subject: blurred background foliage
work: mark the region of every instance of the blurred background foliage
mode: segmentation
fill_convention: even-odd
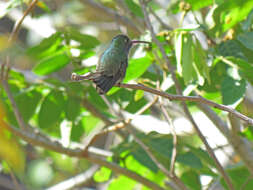
[[[159,103],[154,104],[140,116],[134,114],[154,99],[153,95],[142,91],[113,87],[106,96],[99,96],[91,82],[87,81],[81,83],[71,82],[70,77],[72,72],[83,74],[94,70],[100,56],[115,35],[125,33],[132,39],[151,40],[150,33],[147,29],[139,0],[75,0],[71,1],[59,0],[40,0],[33,11],[24,21],[17,40],[9,44],[8,37],[15,23],[23,14],[30,2],[29,0],[0,0],[0,61],[3,65],[6,55],[10,56],[11,68],[8,81],[12,93],[24,120],[48,136],[58,140],[66,147],[79,146],[93,133],[109,125],[134,116],[132,123],[137,137],[142,140],[161,163],[169,170],[173,146],[173,140],[170,130],[171,125],[166,122]],[[200,95],[212,101],[230,106],[248,116],[253,118],[253,100],[252,96],[253,72],[253,0],[184,0],[151,0],[147,7],[157,38],[162,44],[175,70],[184,95]],[[0,87],[0,189],[17,189],[13,182],[15,173],[21,189],[57,189],[54,185],[62,183],[93,168],[92,163],[86,160],[72,157],[35,146],[21,140],[8,131],[8,125],[19,127],[5,90]],[[211,190],[228,189],[220,173],[215,169],[215,165],[199,138],[194,132],[179,103],[164,100],[162,102],[175,126],[178,137],[176,166],[175,171],[178,176],[188,188],[194,190],[207,189]],[[118,132],[105,135],[100,138],[92,145],[106,151],[104,158],[127,169],[135,172],[166,189],[176,189],[142,148],[133,139],[131,134],[123,129]],[[227,135],[222,134],[217,125],[211,123],[194,103],[188,102],[187,104],[222,164],[231,178],[235,189],[253,190],[253,181],[251,172],[243,158],[245,155],[237,153]],[[172,77],[157,45],[153,43],[151,47],[141,45],[133,47],[130,54],[129,63],[124,83],[141,83],[153,88],[158,88],[168,93],[176,93]],[[119,175],[104,167],[96,167],[89,178],[69,187],[65,186],[58,189],[129,189],[150,189],[135,180]],[[252,126],[242,125],[235,135],[247,143],[252,151],[253,130]],[[227,114],[215,109],[215,113],[222,118],[226,125],[230,126]],[[222,136],[222,143],[215,141],[218,136]],[[210,132],[210,128],[218,128],[218,130]]]

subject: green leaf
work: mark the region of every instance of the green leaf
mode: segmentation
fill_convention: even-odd
[[[62,92],[54,90],[52,90],[45,98],[41,106],[38,116],[38,122],[40,127],[43,128],[49,128],[55,126],[58,122],[59,124],[61,114],[63,111],[64,102],[64,98]]]
[[[200,180],[199,175],[196,171],[192,170],[190,170],[188,171],[183,173],[181,177],[181,179],[184,183],[185,184],[191,188],[192,189],[197,190],[201,190],[201,184]]]
[[[222,98],[223,104],[228,105],[230,105],[237,106],[243,98],[244,95],[246,90],[246,82],[244,79],[240,80],[236,80],[231,77],[227,76],[223,80],[221,88]]]
[[[143,58],[132,59],[129,61],[129,65],[127,69],[126,76],[124,80],[124,82],[128,82],[129,81],[137,78],[141,76],[148,68],[151,64],[152,63],[150,58],[146,57],[141,57]]]
[[[203,1],[197,0],[184,0],[191,5],[192,9],[193,10],[197,10],[208,6],[212,4],[213,4],[213,0],[207,0]]]
[[[247,128],[243,130],[240,134],[242,136],[248,139],[249,140],[253,141],[253,128],[251,127],[247,127]]]
[[[233,66],[235,67],[233,68],[239,69],[240,73],[240,75],[241,75],[251,82],[253,85],[253,74],[252,76],[253,69],[253,65],[250,63],[240,58],[230,57],[226,57],[226,58],[229,62],[230,60],[232,64],[229,64]],[[227,63],[225,60],[224,63]]]
[[[134,189],[134,187],[137,183],[137,182],[133,180],[122,175],[120,175],[120,176],[112,180],[108,188],[108,190],[125,190]]]
[[[132,0],[125,0],[125,2],[127,6],[133,14],[139,17],[144,18],[144,15],[140,6]]]
[[[38,104],[41,98],[41,94],[37,91],[35,90],[31,90],[33,91],[26,91],[22,93],[15,97],[15,99],[21,114],[22,115],[25,122],[28,122],[30,118],[34,115]]]
[[[55,54],[57,53],[55,52],[59,52],[59,48],[60,49],[64,46],[61,46],[61,44],[63,40],[62,33],[60,32],[56,32],[49,37],[44,39],[37,45],[30,48],[26,51],[27,55],[35,58],[39,60],[40,60],[46,57],[51,56]]]
[[[245,166],[239,166],[229,169],[226,170],[226,171],[231,179],[233,183],[235,189],[241,189],[242,185],[245,184],[243,190],[252,190],[253,188],[253,180],[249,180],[247,184],[244,183],[248,180],[248,179],[250,176],[250,174],[248,170]],[[226,184],[223,178],[222,178],[221,182],[226,189],[229,190],[229,189]]]
[[[35,66],[33,70],[36,74],[41,75],[46,75],[59,70],[65,66],[70,62],[70,58],[63,52],[62,53],[54,55],[50,57],[48,57],[40,62],[39,63],[39,64]]]
[[[105,182],[109,180],[112,172],[108,168],[102,167],[101,166],[100,170],[97,171],[93,177],[94,180],[99,183]]]
[[[93,36],[85,34],[80,33],[79,31],[71,28],[72,29],[67,29],[65,33],[68,37],[69,39],[74,40],[80,43],[81,45],[78,47],[81,49],[85,49],[85,50],[94,48],[98,45],[100,44],[99,40]]]
[[[188,153],[179,154],[177,157],[177,161],[185,165],[187,165],[192,168],[199,169],[201,169],[203,166],[201,160],[197,157],[191,152],[186,152]]]
[[[196,43],[194,47],[195,51],[193,52],[194,58],[194,62],[196,66],[196,68],[195,68],[197,71],[199,84],[203,85],[202,81],[201,83],[202,77],[203,77],[207,79],[208,83],[211,83],[210,75],[209,74],[210,70],[207,64],[207,55],[205,51],[203,49],[198,39],[196,39]]]
[[[76,124],[74,123],[71,129],[71,133],[70,137],[71,141],[80,142],[81,138],[84,134],[85,133],[84,126],[85,128],[83,120],[81,120]]]
[[[144,91],[142,90],[137,90],[135,94],[134,99],[136,101],[140,100],[144,95]]]
[[[240,34],[237,38],[245,47],[251,50],[253,50],[253,32],[248,32]]]
[[[188,84],[193,81],[197,79],[197,75],[195,69],[193,65],[193,42],[191,34],[183,32],[180,32],[176,37],[175,50],[176,52],[177,66],[179,74],[183,77],[185,84]]]
[[[66,103],[65,109],[66,117],[69,120],[74,121],[76,118],[80,113],[81,106],[81,102],[80,98],[69,95],[67,98]]]
[[[216,34],[218,32],[219,34],[226,31],[234,26],[239,22],[245,19],[252,9],[253,5],[253,1],[251,0],[237,0],[235,1],[230,1],[229,3],[226,1],[225,1],[220,5],[216,8],[213,15],[215,23],[215,27],[212,29],[210,33]]]
[[[158,167],[156,165],[151,159],[146,152],[136,144],[136,146],[138,146],[138,148],[135,148],[131,153],[132,156],[133,154],[133,157],[143,165],[150,169],[151,171],[156,172],[158,171]]]

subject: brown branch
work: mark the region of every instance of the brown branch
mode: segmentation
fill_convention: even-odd
[[[177,136],[176,134],[174,125],[167,111],[163,105],[163,104],[160,100],[160,106],[163,114],[165,118],[169,125],[171,133],[173,137],[173,146],[171,158],[170,167],[170,172],[171,174],[175,174],[175,165],[177,153]]]
[[[44,148],[47,149],[73,157],[84,158],[82,153],[82,149],[71,149],[63,147],[58,141],[52,141],[48,138],[45,137],[41,135],[38,135],[32,132],[26,132],[14,127],[10,126],[9,127],[8,131],[9,130],[15,135],[19,137],[23,140],[35,146],[39,146]],[[103,159],[99,156],[97,156],[93,154],[88,154],[85,158],[86,159],[92,163],[100,165],[108,168],[115,172],[126,176],[134,180],[139,182],[144,185],[153,189],[160,190],[164,190],[161,187],[136,173],[121,167],[114,163],[106,161],[107,160]]]
[[[38,0],[33,0],[29,5],[27,9],[25,11],[23,15],[16,23],[13,29],[9,38],[9,41],[10,43],[14,41],[14,39],[15,41],[17,36],[23,21],[25,18],[32,10],[35,6],[37,4]]]
[[[174,100],[195,102],[199,102],[210,106],[230,113],[234,115],[242,120],[246,123],[250,125],[253,125],[253,119],[248,117],[233,109],[227,106],[213,102],[213,101],[206,99],[200,96],[191,96],[175,95],[166,93],[152,88],[150,88],[141,84],[124,84],[120,83],[122,84],[118,84],[115,86],[126,88],[138,90],[142,90],[150,93],[155,94],[168,99],[170,100]]]
[[[246,124],[251,125],[253,126],[253,119],[249,117],[248,117],[232,108],[231,108],[228,106],[221,104],[216,103],[201,96],[187,96],[179,95],[169,94],[165,92],[148,87],[141,84],[129,84],[119,83],[121,84],[116,84],[115,86],[137,90],[142,90],[168,99],[172,101],[173,100],[177,100],[185,102],[187,101],[201,103],[208,105],[217,109],[219,109],[227,112],[232,114],[245,122]],[[76,78],[74,80],[76,81],[80,81],[84,79],[83,75],[78,75],[74,73],[71,75],[75,75]]]
[[[229,177],[226,173],[224,169],[216,157],[213,151],[209,145],[207,141],[194,120],[185,102],[182,102],[183,108],[186,115],[192,124],[195,130],[200,138],[204,144],[209,154],[213,159],[215,162],[217,168],[224,178],[224,179],[231,190],[234,190],[234,187]],[[171,73],[173,81],[174,81],[177,93],[177,94],[182,95],[182,92],[181,87],[177,79],[173,68],[162,45],[158,40],[156,37],[154,30],[149,17],[148,13],[146,9],[146,4],[144,0],[139,0],[140,3],[144,14],[145,21],[150,32],[153,40],[156,44],[160,50],[164,59],[166,62]]]

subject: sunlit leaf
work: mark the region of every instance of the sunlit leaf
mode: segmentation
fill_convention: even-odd
[[[105,182],[109,180],[111,175],[111,170],[107,169],[109,168],[101,167],[99,171],[97,171],[93,177],[93,179],[97,182],[101,182],[99,183],[104,182]]]
[[[70,62],[70,58],[63,52],[64,53],[57,54],[50,57],[44,59],[35,66],[33,70],[36,74],[41,75],[46,75],[59,70],[65,66]]]

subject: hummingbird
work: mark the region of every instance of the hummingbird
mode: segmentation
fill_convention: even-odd
[[[109,46],[102,54],[99,60],[96,69],[97,70],[93,73],[89,73],[85,75],[78,75],[74,73],[73,72],[71,77],[72,79],[77,81],[82,80],[84,79],[93,81],[96,85],[96,89],[99,94],[105,94],[116,84],[122,82],[125,76],[127,67],[128,65],[128,55],[131,48],[134,44],[141,43],[146,43],[150,44],[150,42],[144,41],[134,40],[130,40],[128,36],[121,34],[119,34],[113,38]]]

